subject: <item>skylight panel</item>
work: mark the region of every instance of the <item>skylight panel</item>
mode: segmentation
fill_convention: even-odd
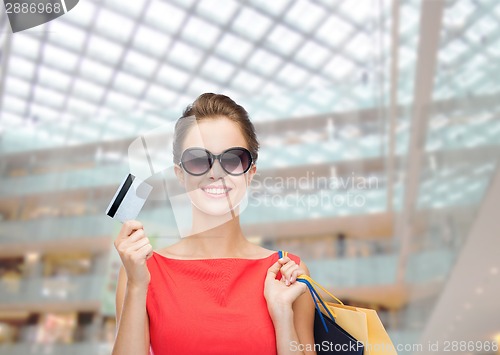
[[[146,82],[128,74],[120,70],[116,75],[114,83],[114,87],[121,92],[125,92],[131,95],[136,97],[140,95],[145,87],[146,86]]]
[[[290,10],[287,11],[285,18],[285,20],[289,23],[294,27],[299,28],[305,32],[309,32],[314,29],[324,15],[324,10],[318,6],[312,3],[303,1],[295,1],[292,6]]]
[[[201,50],[183,43],[177,40],[169,54],[169,59],[188,70],[193,70],[198,64],[203,57],[203,53]]]
[[[367,56],[371,55],[373,52],[375,44],[373,38],[371,39],[365,34],[359,31],[355,36],[348,41],[345,48],[351,55],[358,59],[362,61],[366,61],[368,59]]]
[[[108,121],[108,125],[109,127],[108,132],[125,133],[130,133],[136,129],[137,125],[133,122],[126,118],[124,118],[121,115],[119,119],[118,117],[113,118]]]
[[[103,38],[97,35],[93,35],[89,42],[88,48],[88,52],[92,58],[97,58],[110,64],[111,65],[115,65],[124,50],[122,46],[111,41]]]
[[[277,25],[279,26],[275,26],[271,33],[266,37],[265,41],[269,48],[275,49],[285,55],[292,53],[302,40],[302,36],[293,31],[292,31],[281,25]]]
[[[96,12],[96,8],[93,2],[86,1],[82,1],[78,3],[78,9],[74,11],[71,11],[64,15],[61,19],[78,25],[82,27],[87,27],[93,20],[95,16]]]
[[[307,87],[315,89],[319,88],[322,89],[332,84],[332,83],[320,73],[319,75],[310,76],[307,83]]]
[[[57,110],[57,107],[50,107],[44,103],[43,105],[41,104],[32,103],[31,108],[32,115],[36,116],[39,121],[44,122],[56,120],[58,116],[60,111]]]
[[[95,24],[95,32],[105,34],[107,37],[119,42],[124,43],[128,40],[131,35],[132,31],[134,27],[134,22],[128,18],[117,13],[106,9],[101,9]]]
[[[317,69],[320,64],[324,63],[327,58],[331,55],[329,51],[325,48],[311,41],[307,41],[304,45],[300,47],[296,54],[295,58],[305,65],[312,68]]]
[[[16,96],[22,98],[27,98],[29,94],[31,87],[31,86],[28,81],[13,77],[12,75],[6,77],[5,91],[15,95]]]
[[[258,49],[254,51],[247,64],[247,66],[265,75],[270,75],[276,71],[278,67],[282,65],[283,61],[277,56],[271,53],[264,49]]]
[[[219,82],[224,82],[228,80],[235,72],[236,68],[232,65],[228,63],[211,56],[207,60],[202,69],[202,72],[208,77],[213,77]]]
[[[136,18],[142,11],[144,6],[144,2],[140,1],[131,1],[111,0],[106,0],[106,6],[110,7],[113,11],[125,13],[132,18]]]
[[[176,93],[161,86],[160,85],[152,84],[149,88],[146,94],[146,99],[153,102],[161,107],[165,107],[171,103],[176,97]]]
[[[78,60],[78,56],[66,50],[57,47],[52,45],[46,44],[44,47],[44,62],[50,65],[56,65],[60,69],[64,71],[69,72],[74,70],[77,64]]]
[[[281,14],[295,2],[296,1],[284,0],[277,1],[259,0],[253,0],[252,3],[266,13],[268,13],[274,16],[277,16]]]
[[[181,7],[185,9],[189,9],[193,4],[196,0],[171,0],[169,1],[175,2]]]
[[[94,113],[96,112],[97,108],[95,105],[90,103],[85,100],[83,100],[74,97],[69,99],[68,106],[68,111],[69,111],[75,114],[76,116],[81,117],[86,117],[90,116]]]
[[[419,12],[410,6],[402,3],[400,7],[400,18],[405,20],[399,22],[400,29],[400,33],[404,35],[411,31],[415,31],[419,22]]]
[[[98,138],[98,131],[93,127],[87,124],[83,123],[78,123],[80,124],[75,125],[72,132],[73,132],[73,137],[76,136],[80,138]]]
[[[263,84],[263,80],[254,75],[242,69],[234,79],[231,85],[244,92],[249,93],[253,93]]]
[[[335,96],[331,90],[318,90],[313,93],[309,95],[309,100],[314,103],[320,106],[329,106],[334,100],[334,96]]]
[[[129,50],[126,55],[124,61],[123,67],[126,71],[137,74],[143,77],[148,78],[153,74],[154,70],[156,70],[158,63],[157,61],[142,54],[133,50]]]
[[[218,42],[216,46],[215,51],[222,56],[237,62],[241,62],[249,55],[251,50],[253,49],[253,45],[245,39],[238,37],[229,33],[225,33],[221,39]]]
[[[26,100],[18,98],[19,97],[14,96],[9,93],[5,93],[4,96],[4,100],[3,109],[5,109],[12,113],[18,114],[24,116],[24,115],[26,108]]]
[[[18,56],[13,55],[9,61],[9,74],[18,77],[31,81],[33,77],[35,69],[34,63],[28,60]]]
[[[164,83],[170,87],[177,88],[175,89],[180,89],[184,87],[189,79],[190,76],[186,72],[165,64],[163,64],[157,76],[159,82]]]
[[[112,77],[113,71],[112,67],[105,65],[94,60],[87,58],[83,58],[80,67],[80,71],[81,75],[89,80],[103,84],[103,85],[108,83]]]
[[[378,14],[378,9],[374,6],[375,4],[373,1],[368,3],[369,2],[351,1],[345,1],[340,4],[339,9],[344,15],[351,19],[356,23],[362,25],[370,20],[370,17],[373,17],[373,14]]]
[[[182,37],[190,40],[197,44],[197,45],[206,49],[213,46],[215,41],[219,35],[220,31],[217,27],[205,21],[193,16],[191,16],[186,24],[183,29],[182,33]]]
[[[266,95],[275,95],[283,90],[282,86],[277,84],[273,81],[267,81],[265,85],[261,90],[261,94]]]
[[[34,92],[34,101],[41,105],[47,105],[51,107],[58,108],[62,107],[65,97],[61,94],[49,89],[44,88],[40,86],[37,86]]]
[[[224,0],[224,6],[220,6],[221,3],[220,0],[203,0],[198,3],[197,8],[197,12],[204,15],[208,17],[212,20],[224,26],[228,22],[229,22],[239,6],[241,5],[232,0]]]
[[[144,23],[148,23],[161,30],[164,30],[171,34],[175,33],[179,28],[184,21],[186,16],[186,12],[174,6],[168,4],[163,1],[159,0],[153,0],[150,5],[145,16]]]
[[[476,33],[481,34],[487,37],[491,34],[498,30],[498,20],[495,20],[492,16],[488,15],[482,16],[480,21],[476,21],[467,31],[467,33],[471,32],[472,33]]]
[[[291,89],[292,88],[296,88],[305,81],[310,73],[290,63],[289,63],[278,73],[278,78],[289,85]]]
[[[114,108],[119,111],[121,111],[130,110],[134,108],[136,101],[136,99],[128,95],[123,94],[115,91],[109,91],[106,98],[106,101],[105,105],[109,105],[110,107]]]
[[[11,49],[14,54],[18,54],[23,57],[28,58],[35,60],[38,58],[39,54],[40,43],[38,39],[23,33],[19,33],[19,37],[18,35],[12,36],[12,45]]]
[[[150,28],[145,26],[140,26],[136,32],[132,45],[133,48],[139,49],[145,52],[158,58],[162,57],[166,52],[171,42],[171,37],[166,34]]]
[[[455,60],[466,52],[468,48],[467,47],[460,39],[456,39],[452,41],[444,48],[440,50],[440,58],[441,56],[441,52],[445,60],[449,62],[454,62]]]
[[[273,99],[266,101],[269,106],[269,107],[281,113],[285,107],[289,107],[293,106],[294,102],[294,101],[290,96],[284,95],[277,95],[272,98]]]
[[[243,8],[236,19],[233,24],[234,29],[243,36],[249,37],[253,40],[259,40],[266,32],[272,24],[272,20],[267,17],[260,14],[256,11],[252,9],[248,8]]]
[[[219,92],[220,90],[217,84],[218,83],[211,82],[198,77],[195,77],[190,83],[188,90],[194,95],[197,96],[205,92]]]
[[[4,105],[2,115],[2,122],[4,125],[4,127],[15,126],[20,124],[24,121],[23,120],[20,115],[11,112],[9,108]]]
[[[99,102],[104,93],[104,89],[103,85],[98,85],[86,80],[82,79],[76,79],[73,88],[73,94],[79,97],[85,98],[96,103]]]
[[[87,35],[84,31],[80,29],[70,25],[66,22],[59,21],[51,22],[51,29],[49,33],[49,41],[60,46],[71,49],[78,52],[81,52]]]
[[[445,14],[455,14],[453,15],[459,18],[465,19],[472,15],[478,6],[471,1],[454,1],[451,7],[447,9],[446,8]]]
[[[353,31],[353,27],[349,24],[335,16],[332,16],[320,27],[316,33],[317,38],[318,38],[326,44],[333,47],[338,47],[347,37]]]
[[[339,80],[347,76],[354,69],[354,65],[349,61],[338,55],[333,58],[325,68],[325,72],[332,76],[335,79]]]
[[[69,75],[61,72],[57,70],[49,68],[45,66],[41,66],[38,71],[38,79],[41,84],[47,87],[53,88],[61,92],[66,92],[69,88],[70,83],[72,79]]]

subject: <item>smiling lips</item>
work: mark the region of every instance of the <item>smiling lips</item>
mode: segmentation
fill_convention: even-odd
[[[226,196],[230,190],[232,189],[228,187],[224,188],[226,187],[222,186],[206,186],[201,188],[206,194],[212,197],[219,197]]]

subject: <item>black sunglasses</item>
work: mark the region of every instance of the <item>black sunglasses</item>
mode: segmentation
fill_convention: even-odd
[[[211,169],[216,158],[218,160],[223,170],[228,174],[236,176],[246,173],[250,168],[253,162],[253,159],[250,151],[242,147],[234,147],[228,149],[217,155],[212,154],[211,152],[203,148],[188,148],[182,153],[179,165],[188,173],[195,176],[203,175]]]

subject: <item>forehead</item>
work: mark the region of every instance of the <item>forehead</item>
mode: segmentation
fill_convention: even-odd
[[[248,148],[244,137],[238,124],[224,117],[213,118],[203,120],[190,127],[183,144],[183,150],[192,147],[203,147],[216,154],[221,152],[228,148],[238,146],[244,147]]]

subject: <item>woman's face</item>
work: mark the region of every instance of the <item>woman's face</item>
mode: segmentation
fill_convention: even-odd
[[[220,165],[219,161],[215,160],[211,169],[202,176],[192,176],[177,165],[175,167],[176,175],[185,188],[192,203],[196,208],[207,214],[219,216],[226,214],[238,206],[245,196],[248,187],[256,171],[255,164],[244,174],[236,176],[228,174]],[[238,125],[234,122],[224,117],[212,119],[205,119],[192,126],[185,138],[182,151],[188,148],[204,148],[216,155],[232,147],[243,147],[248,149],[246,141]]]

